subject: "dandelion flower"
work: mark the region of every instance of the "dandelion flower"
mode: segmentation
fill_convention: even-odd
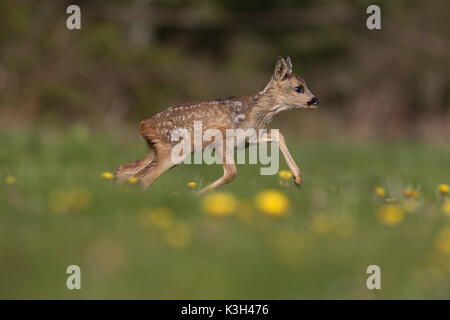
[[[281,170],[278,175],[279,175],[279,177],[283,180],[290,180],[288,179],[292,178],[292,173],[290,171],[286,170]]]
[[[387,193],[386,192],[385,188],[384,188],[380,186],[379,186],[375,188],[375,192],[377,196],[382,197],[386,196]]]
[[[278,191],[274,190],[268,190],[258,194],[256,197],[255,202],[259,210],[268,215],[277,216],[283,215],[287,211],[289,207],[289,201],[287,197],[282,193]]]
[[[101,177],[105,179],[110,180],[114,178],[114,175],[110,172],[103,172],[101,175]]]
[[[442,205],[442,209],[444,212],[446,214],[450,216],[450,200],[446,200]]]
[[[286,227],[275,232],[269,233],[268,242],[270,246],[274,248],[274,253],[285,263],[289,265],[295,265],[304,262],[304,257],[306,246],[306,240],[300,230],[291,228],[293,227],[286,228]]]
[[[221,192],[216,192],[218,193],[213,193],[206,196],[203,200],[203,207],[205,212],[210,215],[223,216],[233,213],[237,206],[237,202],[233,195]]]
[[[378,213],[378,217],[381,222],[382,223],[388,226],[395,226],[399,224],[404,218],[404,212],[402,208],[397,205],[389,204],[391,205],[386,205],[381,207]]]
[[[289,186],[289,182],[285,180],[280,180],[282,179],[278,180],[278,184],[282,187],[286,187]]]
[[[418,205],[418,203],[415,199],[411,198],[407,199],[405,199],[405,200],[402,204],[403,209],[407,212],[413,212],[417,209]]]
[[[61,189],[52,190],[48,197],[48,204],[51,211],[55,213],[65,213],[70,210],[70,205],[67,200],[67,192]]]
[[[71,190],[68,194],[68,200],[71,205],[71,209],[74,211],[81,211],[87,208],[89,205],[91,201],[91,196],[89,190],[83,187],[76,187]]]
[[[132,177],[129,178],[128,181],[130,184],[136,184],[138,182],[138,178],[132,176]]]
[[[187,246],[190,242],[192,237],[192,233],[191,230],[187,224],[180,222],[178,222],[166,231],[165,238],[166,242],[170,245],[177,248],[182,248]]]
[[[150,226],[154,226],[161,229],[167,229],[172,226],[174,222],[173,213],[171,209],[166,207],[159,207],[154,209],[142,208],[138,211],[137,219],[140,224],[145,227]]]
[[[17,180],[16,179],[14,176],[7,176],[5,180],[6,184],[13,185],[11,184],[15,184]]]
[[[191,189],[194,189],[196,186],[197,185],[196,182],[189,182],[188,185]]]
[[[78,187],[68,190],[58,189],[54,190],[49,194],[48,201],[49,207],[52,212],[61,214],[71,212],[77,212],[82,211],[89,206],[91,201],[91,197],[90,193],[86,188],[82,187]]]
[[[173,216],[172,212],[169,208],[161,207],[160,208],[154,209],[150,214],[150,219],[151,223],[157,227],[164,229],[169,228],[173,223]]]
[[[408,188],[404,189],[404,194],[406,197],[415,199],[418,198],[419,194],[419,191],[416,190],[411,188]]]
[[[435,242],[436,248],[440,251],[445,253],[450,254],[450,227],[446,227],[442,229],[441,229],[436,238]]]
[[[338,235],[346,237],[350,237],[352,235],[355,228],[355,222],[347,218],[346,219],[342,219],[336,223],[336,225],[334,228],[335,231]]]
[[[314,231],[318,233],[323,234],[330,232],[334,227],[335,225],[335,221],[329,216],[325,214],[318,214],[313,217],[312,226]]]
[[[445,184],[439,184],[438,187],[439,192],[444,195],[447,195],[448,194],[450,189],[449,185]]]

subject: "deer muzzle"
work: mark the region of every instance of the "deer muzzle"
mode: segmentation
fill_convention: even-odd
[[[319,99],[317,97],[314,97],[306,103],[308,104],[306,105],[311,106],[318,106],[319,104]]]

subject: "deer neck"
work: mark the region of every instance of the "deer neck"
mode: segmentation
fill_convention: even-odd
[[[273,119],[279,112],[283,111],[283,106],[276,98],[272,93],[270,89],[266,86],[264,90],[251,96],[249,100],[248,109],[249,118],[251,122],[251,127],[257,129],[266,127]]]

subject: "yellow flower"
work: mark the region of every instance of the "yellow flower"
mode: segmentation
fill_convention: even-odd
[[[114,178],[114,175],[110,172],[103,172],[101,175],[102,178],[109,180]]]
[[[446,227],[442,229],[441,229],[436,238],[435,242],[436,248],[440,251],[445,253],[450,254],[450,227]]]
[[[161,208],[154,209],[152,213],[151,211],[150,218],[151,223],[157,227],[162,228],[166,228],[170,227],[173,223],[173,216],[172,212],[169,208],[161,207]]]
[[[288,184],[288,182],[284,180],[279,179],[281,180],[279,180],[279,185],[283,187],[287,186]]]
[[[144,226],[148,226],[152,225],[162,229],[166,229],[173,225],[174,221],[172,210],[168,208],[164,207],[159,207],[151,210],[144,208],[139,210],[138,215],[138,222]]]
[[[292,173],[290,171],[286,170],[281,170],[279,173],[279,177],[283,180],[287,180],[291,178],[292,178]]]
[[[7,176],[5,180],[7,182],[5,183],[11,185],[16,183],[17,180],[16,179],[14,176]]]
[[[11,185],[16,183],[16,178],[13,176],[7,176],[5,180],[7,182],[5,183]]]
[[[444,195],[447,195],[449,193],[449,189],[450,189],[449,185],[445,184],[439,184],[438,187],[439,192]]]
[[[442,205],[442,209],[444,212],[446,214],[450,216],[450,200],[446,200]]]
[[[138,182],[138,178],[132,176],[132,177],[129,178],[128,181],[130,184],[136,184]]]
[[[348,237],[352,235],[355,228],[355,222],[347,218],[345,218],[338,221],[337,222],[335,228],[334,226],[334,231],[339,235],[341,236]]]
[[[412,212],[416,210],[418,206],[418,202],[414,199],[412,198],[408,198],[410,199],[405,199],[405,200],[402,204],[403,209],[407,212]]]
[[[386,205],[381,207],[378,213],[378,217],[381,222],[386,225],[391,226],[395,226],[399,224],[404,218],[404,212],[402,208],[396,205],[390,204],[391,205]]]
[[[335,221],[329,216],[325,214],[318,214],[313,217],[312,226],[314,231],[318,233],[323,234],[327,233],[333,229],[335,225]]]
[[[274,190],[269,190],[262,192],[257,195],[255,201],[257,207],[264,213],[268,215],[277,216],[283,215],[287,211],[289,207],[289,201],[287,197],[282,193],[278,191]]]
[[[268,242],[270,246],[274,248],[274,253],[285,263],[291,265],[295,265],[303,262],[305,257],[304,257],[306,246],[306,242],[305,238],[300,230],[294,229],[291,227],[269,233]]]
[[[49,194],[48,200],[49,206],[52,212],[59,213],[77,212],[82,211],[88,207],[90,203],[91,199],[90,192],[86,188],[82,187],[77,187],[70,190],[57,189],[53,191]]]
[[[419,195],[419,191],[416,190],[411,188],[407,188],[405,189],[404,190],[404,194],[406,197],[416,199]]]
[[[187,246],[190,242],[192,237],[192,233],[188,225],[184,223],[180,222],[178,222],[166,231],[165,238],[166,242],[170,245],[177,248],[181,248]]]
[[[64,190],[60,189],[56,189],[51,192],[48,197],[48,202],[50,210],[56,213],[65,213],[70,210],[70,205],[67,200],[67,192]]]
[[[196,186],[196,182],[189,182],[188,185],[191,189],[194,189]]]
[[[75,211],[81,211],[88,207],[90,203],[91,196],[89,191],[86,188],[82,187],[76,187],[71,190],[69,194],[69,198],[72,205],[72,209]]]
[[[382,197],[386,196],[386,192],[385,188],[384,188],[380,186],[379,186],[375,188],[375,192],[377,196]]]
[[[220,192],[209,194],[203,199],[203,207],[206,213],[212,215],[223,216],[228,215],[234,212],[235,208],[236,208],[237,202],[233,195]]]

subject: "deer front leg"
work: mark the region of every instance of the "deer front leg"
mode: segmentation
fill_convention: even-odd
[[[284,136],[280,133],[278,133],[278,138],[276,135],[272,135],[270,129],[267,134],[262,139],[262,141],[276,143],[279,147],[291,172],[292,172],[295,183],[298,187],[300,186],[302,182],[302,178],[300,170],[291,155],[289,151],[285,142]]]
[[[204,188],[196,193],[198,195],[202,194],[209,191],[213,190],[226,184],[230,182],[235,178],[237,171],[236,165],[234,163],[232,164],[223,164],[223,167],[224,173],[222,177]]]

